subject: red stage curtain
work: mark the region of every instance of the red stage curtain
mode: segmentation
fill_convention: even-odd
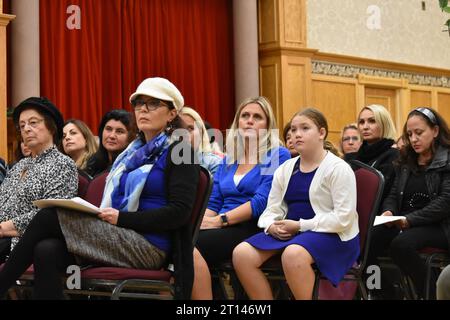
[[[204,118],[217,128],[224,129],[230,125],[234,114],[234,94],[232,50],[232,9],[230,0],[57,0],[40,0],[41,94],[54,101],[63,112],[66,119],[74,117],[85,121],[95,132],[102,115],[111,108],[124,108],[130,110],[128,98],[144,78],[157,76],[166,77],[178,87],[184,96],[186,104],[194,106]],[[72,15],[65,12],[70,5],[77,5],[81,10],[81,29],[69,30],[66,26],[66,20]]]

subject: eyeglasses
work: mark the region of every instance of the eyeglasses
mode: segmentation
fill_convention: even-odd
[[[44,121],[44,119],[34,119],[34,118],[26,122],[22,122],[19,124],[19,128],[21,132],[24,132],[26,127],[26,125],[28,125],[32,128],[36,128],[38,127],[40,123]]]
[[[131,102],[131,103],[135,111],[136,111],[140,112],[145,106],[148,112],[149,111],[153,111],[157,109],[157,108],[164,107],[164,106],[168,107],[170,106],[161,100],[157,99],[142,100],[144,99],[136,99]]]
[[[349,142],[351,140],[355,142],[360,140],[361,139],[357,136],[347,136],[349,137],[345,137],[341,140],[344,142]]]

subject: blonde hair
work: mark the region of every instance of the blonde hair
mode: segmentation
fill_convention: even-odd
[[[201,139],[198,149],[199,152],[203,152],[204,153],[208,152],[212,152],[211,143],[210,145],[209,138],[206,128],[202,119],[200,115],[192,108],[188,106],[185,106],[180,110],[179,115],[185,115],[189,116],[194,120],[195,124],[199,130],[200,131]]]
[[[239,160],[242,157],[244,149],[244,144],[243,139],[239,132],[239,121],[242,110],[249,104],[257,104],[260,106],[267,118],[267,129],[264,135],[259,138],[257,158],[257,162],[260,163],[268,151],[275,147],[283,145],[279,138],[278,129],[276,122],[274,113],[271,105],[267,98],[261,96],[247,99],[241,103],[236,112],[231,127],[228,131],[226,142],[226,149],[227,163],[232,164]]]
[[[82,121],[77,119],[70,119],[65,123],[63,127],[69,124],[75,125],[80,131],[84,138],[86,142],[85,152],[83,154],[76,162],[76,167],[82,170],[86,169],[87,161],[91,156],[95,154],[98,148],[95,137],[93,136],[92,132],[88,126]],[[61,141],[61,149],[65,155],[66,154],[63,147]]]
[[[374,115],[375,121],[380,127],[381,131],[381,138],[391,139],[395,141],[397,136],[396,129],[394,123],[390,114],[384,106],[376,104],[372,104],[363,108],[360,112],[358,116],[358,124],[361,113],[365,110],[369,110],[372,111]]]

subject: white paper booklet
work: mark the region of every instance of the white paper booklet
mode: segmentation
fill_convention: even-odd
[[[60,207],[94,214],[98,214],[101,210],[99,208],[92,204],[79,197],[77,197],[70,199],[48,199],[36,200],[32,203],[39,208],[56,207]]]
[[[384,224],[390,222],[401,220],[407,218],[404,216],[376,216],[375,219],[374,224],[372,225],[376,226],[382,224]]]

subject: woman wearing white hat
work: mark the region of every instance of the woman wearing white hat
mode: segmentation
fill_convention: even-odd
[[[58,275],[70,264],[91,264],[142,269],[159,269],[166,264],[170,252],[177,253],[172,247],[181,247],[184,252],[178,256],[175,266],[183,265],[183,270],[174,270],[183,285],[176,293],[179,298],[187,298],[190,293],[193,278],[192,255],[192,240],[188,239],[187,224],[195,197],[199,173],[199,166],[195,164],[193,150],[189,145],[173,148],[181,142],[172,142],[171,132],[178,127],[178,112],[184,103],[182,95],[175,86],[166,79],[158,78],[150,78],[143,81],[130,98],[140,135],[115,161],[107,180],[101,206],[101,213],[96,217],[82,213],[57,209],[46,209],[38,213],[0,273],[0,295],[5,294],[7,290],[31,263],[34,263],[35,273],[34,297],[41,299],[59,299],[63,297],[63,289]],[[189,151],[191,160],[179,163],[175,157],[180,150]]]

